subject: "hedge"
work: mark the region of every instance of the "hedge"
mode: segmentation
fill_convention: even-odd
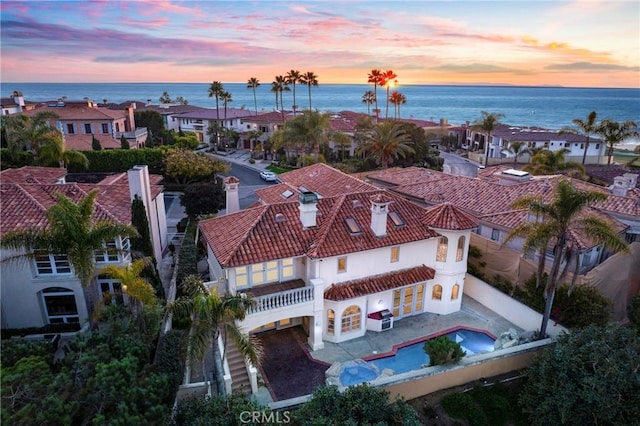
[[[89,161],[89,170],[81,170],[73,167],[69,167],[69,173],[86,172],[124,172],[136,165],[149,165],[149,173],[158,174],[163,174],[164,168],[164,148],[144,148],[140,149],[132,149],[124,150],[120,149],[114,150],[88,151],[82,151]]]

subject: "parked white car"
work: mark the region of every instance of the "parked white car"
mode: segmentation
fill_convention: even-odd
[[[273,172],[267,171],[264,171],[260,172],[260,177],[264,180],[268,182],[272,182],[277,180],[277,175]]]

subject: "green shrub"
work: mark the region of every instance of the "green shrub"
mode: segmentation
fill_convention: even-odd
[[[456,393],[443,398],[442,405],[448,415],[452,417],[465,419],[469,420],[471,425],[490,425],[486,415],[478,406],[473,399],[470,393],[466,392],[467,393]]]
[[[145,148],[141,149],[125,149],[90,151],[82,151],[89,161],[89,170],[84,170],[70,164],[69,173],[90,172],[115,172],[119,173],[127,171],[136,165],[148,165],[150,173],[161,174],[164,172],[164,153],[165,149],[159,148]]]
[[[477,246],[471,245],[469,247],[468,253],[468,257],[471,258],[478,258],[482,257],[482,253],[480,249]]]
[[[184,371],[184,330],[180,330],[172,329],[159,339],[156,355],[155,366],[156,373],[168,375],[170,384],[174,390],[172,393],[174,397],[178,386],[182,383]]]
[[[10,149],[6,148],[0,148],[1,169],[3,170],[7,168],[17,168],[34,164],[34,159],[32,153],[28,151],[21,151],[16,153],[12,153]]]
[[[491,282],[489,282],[490,285],[504,293],[510,295],[514,289],[514,285],[498,274],[496,274]]]
[[[183,240],[178,259],[178,265],[177,280],[178,286],[188,275],[197,275],[197,248],[193,237],[187,234]]]
[[[21,359],[28,356],[37,356],[42,357],[50,366],[53,361],[53,348],[51,342],[47,340],[35,340],[13,339],[2,340],[1,349],[1,357],[0,361],[3,368],[10,367],[14,365]]]
[[[640,295],[636,295],[631,298],[629,302],[627,310],[629,319],[633,327],[640,331]]]
[[[460,345],[460,344],[451,340],[446,336],[441,336],[427,341],[424,346],[424,350],[430,358],[430,366],[433,366],[457,362],[465,356],[465,354]]]

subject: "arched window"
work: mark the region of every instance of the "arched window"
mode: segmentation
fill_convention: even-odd
[[[441,300],[442,298],[442,286],[438,284],[435,284],[432,290],[432,299],[435,300]]]
[[[341,331],[342,333],[359,330],[361,327],[361,311],[359,307],[355,305],[352,305],[345,309],[342,315],[341,326]]]
[[[46,312],[48,323],[52,324],[61,323],[79,323],[79,318],[74,291],[70,290],[70,289],[58,287],[50,287],[42,290],[41,294]]]
[[[459,295],[459,288],[460,288],[458,284],[455,284],[452,289],[451,298],[453,300],[454,300],[458,299]]]
[[[458,243],[456,255],[456,261],[462,261],[464,256],[465,238],[465,236],[460,236],[458,240]]]
[[[330,309],[327,312],[327,334],[330,335],[334,335],[335,331],[335,314],[334,310]]]
[[[437,256],[436,261],[443,262],[445,262],[447,257],[448,243],[448,238],[444,236],[441,236],[438,243],[437,254]]]

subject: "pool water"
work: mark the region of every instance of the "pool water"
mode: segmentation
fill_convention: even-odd
[[[368,381],[375,380],[384,369],[392,369],[395,375],[418,369],[428,365],[430,360],[424,349],[425,340],[398,349],[395,355],[389,356],[368,361],[366,363],[353,367],[345,367],[340,376],[341,383],[345,386],[353,385]],[[460,343],[461,347],[467,355],[471,355],[486,352],[490,352],[494,350],[494,338],[483,332],[464,329],[460,329],[444,334],[451,340]]]

